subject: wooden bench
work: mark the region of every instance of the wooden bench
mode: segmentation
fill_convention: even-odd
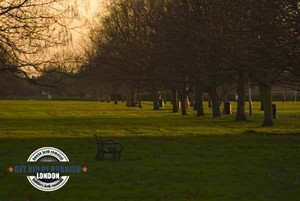
[[[113,160],[120,160],[121,158],[121,152],[123,151],[123,147],[121,143],[114,139],[104,139],[100,136],[98,136],[95,134],[97,145],[97,153],[95,158],[98,160],[103,160],[105,154],[112,154]]]

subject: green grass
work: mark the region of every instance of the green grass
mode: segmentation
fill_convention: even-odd
[[[277,103],[279,119],[275,120],[275,126],[271,128],[261,127],[262,119],[262,113],[259,109],[259,104],[254,103],[254,115],[246,122],[234,122],[234,116],[225,116],[220,119],[212,119],[206,104],[206,117],[198,118],[194,116],[194,111],[190,110],[188,116],[171,113],[170,105],[159,111],[151,111],[151,103],[144,103],[144,109],[132,108],[127,108],[122,104],[116,106],[112,104],[89,102],[19,101],[0,101],[0,201],[31,201],[50,200],[79,201],[117,200],[124,201],[147,200],[151,201],[166,200],[226,200],[230,201],[235,200],[251,201],[256,200],[287,200],[291,201],[300,199],[300,103]],[[60,190],[50,193],[41,192],[33,188],[24,176],[7,173],[8,167],[24,163],[34,150],[44,146],[53,146],[63,150],[72,162],[88,167],[88,173],[72,176],[66,185]],[[93,160],[96,150],[96,145],[93,136],[95,132],[103,136],[117,138],[125,147],[121,162],[115,162],[107,160],[101,162]]]

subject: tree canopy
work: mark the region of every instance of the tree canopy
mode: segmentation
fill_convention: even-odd
[[[299,57],[299,1],[272,1],[256,0],[247,2],[239,0],[214,1],[198,0],[159,0],[155,1],[145,0],[118,0],[110,2],[107,6],[108,14],[99,21],[99,25],[94,28],[92,33],[94,57],[91,61],[95,68],[103,68],[105,62],[105,69],[112,75],[110,81],[121,80],[118,84],[130,85],[129,89],[133,92],[142,88],[147,90],[151,89],[153,95],[154,109],[157,101],[157,92],[160,88],[169,89],[174,93],[178,92],[181,100],[182,113],[186,114],[185,107],[188,94],[195,90],[200,97],[204,91],[208,93],[212,101],[214,118],[221,116],[220,105],[229,90],[235,85],[239,96],[237,120],[246,120],[245,111],[245,88],[250,80],[253,84],[260,86],[265,98],[265,116],[264,125],[272,125],[272,99],[271,91],[274,84],[289,81],[295,82],[298,73]]]

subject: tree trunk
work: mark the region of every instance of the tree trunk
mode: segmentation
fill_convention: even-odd
[[[137,107],[136,101],[137,103],[136,98],[136,91],[133,87],[130,92],[130,106],[133,107]]]
[[[189,97],[190,96],[186,95],[186,101],[185,99],[186,108],[187,112],[189,109]]]
[[[199,80],[196,84],[195,100],[194,104],[194,108],[197,112],[197,117],[204,116],[203,99],[203,89],[202,91],[201,86]]]
[[[100,102],[104,102],[104,96],[102,92],[100,95]]]
[[[117,105],[118,103],[118,97],[116,93],[114,93],[114,104]]]
[[[197,92],[195,92],[194,103],[193,107],[196,112],[198,109],[198,101]]]
[[[209,91],[212,104],[212,110],[213,118],[217,118],[222,116],[221,113],[220,107],[220,103],[218,99],[218,96],[217,91],[215,87],[211,87]]]
[[[216,118],[221,117],[220,105],[219,101],[215,100],[212,100],[212,106],[213,114],[213,118]]]
[[[195,96],[193,92],[192,95],[190,97],[190,106],[193,107],[195,106]]]
[[[264,111],[264,95],[263,91],[262,86],[259,86],[260,100],[261,103],[260,108],[261,111]]]
[[[199,117],[204,116],[203,100],[203,92],[201,90],[197,90],[196,93],[195,105],[197,112],[197,116]]]
[[[152,87],[152,92],[153,106],[153,110],[159,110],[159,104],[158,95],[158,91],[156,87]]]
[[[186,96],[187,96],[185,92],[182,92],[181,97],[181,111],[182,115],[187,115],[187,107],[186,109],[187,103],[186,104],[187,99]]]
[[[237,96],[238,94],[237,106],[236,121],[245,121],[247,120],[245,112],[245,108],[246,94],[245,90],[246,84],[246,78],[244,73],[242,72],[239,73],[239,78],[237,82]]]
[[[141,108],[142,108],[142,102],[140,92],[138,90],[138,107]]]
[[[212,108],[212,103],[210,95],[208,97],[208,107],[211,108]]]
[[[178,101],[177,94],[177,90],[178,89],[174,88],[172,90],[171,88],[172,96],[172,101],[173,109],[173,113],[178,113]]]
[[[126,106],[129,107],[130,107],[131,103],[130,105],[130,93],[128,91],[126,98]]]
[[[263,97],[264,101],[264,117],[263,126],[273,126],[273,120],[272,103],[272,85],[266,85],[262,86]]]
[[[185,84],[182,86],[181,91],[181,111],[182,115],[187,115],[188,105],[189,107],[188,103],[189,99],[188,98],[188,77],[186,74]]]

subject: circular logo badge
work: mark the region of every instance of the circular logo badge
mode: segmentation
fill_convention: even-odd
[[[49,192],[51,191],[55,191],[63,187],[67,182],[69,178],[70,177],[66,175],[62,175],[62,173],[59,169],[58,166],[51,166],[51,168],[47,168],[48,166],[42,166],[46,168],[40,168],[39,166],[36,166],[35,168],[36,175],[32,176],[27,176],[28,181],[37,189],[43,191]],[[31,154],[27,160],[27,162],[38,163],[61,163],[69,162],[69,160],[67,156],[60,150],[56,148],[52,147],[44,147],[35,151]]]

